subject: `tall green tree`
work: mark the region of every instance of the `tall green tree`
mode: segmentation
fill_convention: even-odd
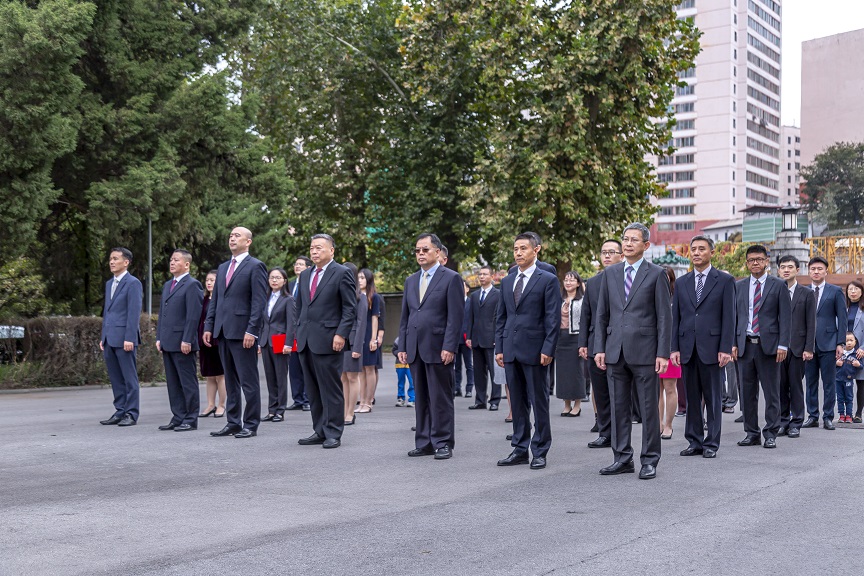
[[[861,231],[864,226],[864,142],[858,143],[840,142],[831,146],[815,157],[812,163],[801,168],[801,174],[805,181],[805,192],[808,206],[816,221],[826,225],[833,231]]]

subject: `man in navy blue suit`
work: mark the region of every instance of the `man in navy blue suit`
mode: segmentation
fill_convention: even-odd
[[[501,395],[501,384],[494,381],[494,356],[495,324],[497,307],[500,300],[500,290],[493,286],[493,269],[489,266],[482,266],[477,275],[481,287],[469,297],[470,306],[466,310],[467,339],[466,344],[472,351],[475,370],[475,387],[476,391],[474,409],[481,409],[487,405],[487,374],[490,385],[488,402],[490,410],[497,410]]]
[[[677,280],[672,306],[673,318],[671,363],[682,367],[688,406],[693,407],[686,412],[685,437],[690,445],[679,454],[683,456],[701,455],[705,458],[715,458],[720,443],[722,414],[722,396],[724,381],[724,367],[730,362],[735,330],[735,284],[732,276],[713,267],[710,263],[714,253],[714,241],[702,235],[691,238],[690,256],[695,269]],[[704,401],[707,418],[707,436],[700,406]]]
[[[132,426],[136,424],[139,416],[139,384],[137,372],[137,347],[140,343],[140,331],[139,327],[142,304],[143,291],[141,282],[129,273],[128,269],[133,257],[131,251],[125,248],[119,247],[111,250],[109,257],[109,267],[114,277],[106,283],[104,312],[100,342],[114,396],[115,413],[107,420],[99,421],[104,425]]]
[[[504,368],[510,388],[513,418],[512,453],[498,462],[499,467],[529,463],[529,447],[533,458],[530,463],[530,469],[545,469],[547,454],[551,445],[551,433],[549,417],[549,390],[546,367],[551,364],[558,341],[562,300],[557,276],[540,269],[536,264],[537,244],[536,237],[528,232],[516,236],[514,243],[514,258],[518,269],[502,280],[500,301],[497,309],[495,346],[496,362]],[[535,429],[532,437],[530,413],[533,408]]]
[[[460,343],[465,307],[463,281],[459,274],[441,265],[438,259],[442,246],[440,239],[432,233],[422,233],[416,239],[414,252],[421,269],[405,280],[399,335],[400,349],[398,356],[399,362],[410,366],[415,387],[416,402],[415,448],[407,453],[413,457],[432,455],[439,460],[450,459],[455,442],[453,389],[455,372],[451,366]]]
[[[206,346],[210,346],[212,337],[217,337],[220,355],[225,373],[227,400],[226,412],[228,421],[225,427],[217,432],[211,432],[211,436],[233,436],[237,438],[249,438],[257,435],[261,407],[256,340],[259,335],[268,295],[267,270],[263,263],[249,254],[249,248],[252,242],[252,232],[246,228],[238,227],[232,230],[229,236],[229,248],[233,257],[219,266],[216,281],[205,321],[202,340]],[[246,402],[245,413],[241,405],[244,395]]]
[[[808,417],[803,424],[803,428],[818,427],[820,414],[819,405],[819,377],[821,373],[823,395],[822,416],[824,430],[835,430],[833,421],[836,398],[835,378],[836,374],[836,362],[843,354],[847,321],[845,298],[840,288],[829,284],[825,281],[828,269],[828,261],[818,256],[811,259],[808,264],[808,272],[812,282],[811,287],[816,297],[816,347],[814,358],[805,363],[806,389],[806,400]]]
[[[167,425],[160,426],[159,430],[173,430],[177,432],[196,430],[200,405],[195,351],[199,350],[197,332],[203,301],[203,289],[200,283],[189,275],[192,257],[188,251],[179,249],[174,251],[169,261],[169,269],[173,277],[163,286],[157,326],[156,347],[161,352],[166,372],[166,379],[172,418]]]

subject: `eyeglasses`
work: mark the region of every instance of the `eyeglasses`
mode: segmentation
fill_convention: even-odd
[[[757,264],[762,262],[766,260],[766,258],[762,257],[758,257],[760,258],[748,258],[746,261],[747,264]]]
[[[625,244],[632,244],[642,243],[646,242],[640,237],[640,238],[629,237],[626,237],[622,238],[622,243]]]
[[[428,253],[433,249],[429,247],[421,247],[419,248],[415,248],[414,251],[415,254],[426,253]]]
[[[601,255],[604,256],[612,256],[617,254],[621,254],[623,252],[617,251],[601,251]]]

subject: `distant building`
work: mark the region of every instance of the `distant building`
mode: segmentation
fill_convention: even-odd
[[[801,129],[793,126],[782,126],[780,144],[780,205],[790,204],[795,205],[799,204],[799,195],[800,179],[799,172],[801,165]]]

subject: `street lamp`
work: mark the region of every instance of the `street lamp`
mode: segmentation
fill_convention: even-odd
[[[798,214],[800,207],[791,205],[791,203],[787,203],[785,207],[781,208],[782,218],[782,231],[797,231],[798,227]]]

